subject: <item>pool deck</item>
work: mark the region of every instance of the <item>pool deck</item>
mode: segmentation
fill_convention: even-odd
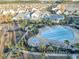
[[[74,42],[73,40],[73,43],[79,43],[79,30],[74,28],[72,30],[74,31],[75,37],[76,38]]]

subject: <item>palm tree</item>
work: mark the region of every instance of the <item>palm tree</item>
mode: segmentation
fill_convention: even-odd
[[[67,46],[67,50],[70,42],[68,40],[64,40],[64,42]]]

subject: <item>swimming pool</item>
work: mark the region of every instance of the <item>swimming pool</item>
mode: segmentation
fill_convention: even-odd
[[[61,15],[53,14],[51,15],[47,16],[49,15],[44,15],[42,18],[46,20],[64,20],[65,16],[64,18],[64,15]]]
[[[39,35],[39,37],[33,37],[31,39],[28,40],[29,45],[38,46],[40,43],[41,42],[41,38],[43,39],[43,41],[45,40],[48,40],[46,42],[43,42],[44,44],[48,44],[48,42],[52,42],[53,43],[53,41],[60,41],[60,42],[64,42],[64,40],[68,40],[70,41],[74,39],[74,32],[72,31],[72,28],[68,26],[60,26],[60,25],[57,25],[57,26],[48,27],[48,29],[47,28],[46,29],[44,28],[45,30],[42,30],[41,33],[38,34]],[[46,29],[47,29],[47,30]],[[39,38],[40,37],[40,38]]]

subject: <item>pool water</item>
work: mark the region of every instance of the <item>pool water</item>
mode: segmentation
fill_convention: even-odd
[[[72,40],[74,38],[74,34],[71,28],[66,26],[59,26],[61,25],[52,27],[48,30],[43,31],[40,35],[40,36],[49,40],[57,40],[61,41],[66,40]]]

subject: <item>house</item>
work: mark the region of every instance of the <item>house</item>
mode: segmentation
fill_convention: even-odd
[[[15,17],[14,16],[12,20],[19,20],[30,19],[31,17],[31,12],[29,11],[27,11],[23,13],[18,13]]]
[[[55,11],[57,13],[55,14],[60,14],[64,13],[65,9],[65,4],[57,4],[55,8],[52,7],[52,11]]]
[[[37,20],[41,18],[41,13],[42,15],[41,11],[35,8],[32,9],[31,19],[33,20]]]

